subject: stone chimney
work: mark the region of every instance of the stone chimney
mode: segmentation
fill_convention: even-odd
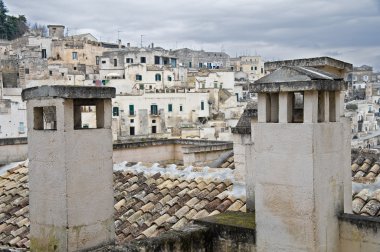
[[[251,166],[247,172],[247,181],[253,182],[253,192],[247,191],[247,198],[254,199],[255,204],[257,239],[257,251],[339,251],[339,229],[337,216],[345,211],[350,211],[351,198],[350,161],[350,127],[348,122],[343,116],[343,96],[342,91],[346,89],[346,84],[342,78],[316,69],[304,67],[283,67],[257,81],[252,87],[252,91],[258,93],[258,122],[253,124],[252,131]]]
[[[29,173],[29,185],[30,229],[31,251],[70,251],[87,250],[114,242],[113,195],[112,143],[111,120],[111,98],[115,97],[115,89],[108,87],[41,86],[26,89],[22,91],[22,98],[27,101]],[[82,123],[81,110],[87,106],[92,106],[96,108],[96,122],[94,128],[85,128]]]
[[[64,32],[65,26],[61,25],[47,25],[49,32],[49,37],[53,38],[54,39],[62,39],[64,36]]]

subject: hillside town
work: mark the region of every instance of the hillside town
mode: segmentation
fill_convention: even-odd
[[[243,53],[232,56],[224,50],[191,49],[187,47],[163,48],[158,42],[141,43],[123,41],[120,37],[114,42],[104,41],[94,34],[73,32],[64,24],[35,25],[27,28],[25,16],[4,18],[0,15],[0,50],[0,251],[164,251],[217,251],[260,252],[285,251],[380,252],[380,73],[376,66],[354,64],[337,57],[319,55],[270,60],[257,53]],[[0,0],[0,14],[6,9]],[[11,30],[14,23],[20,30]]]

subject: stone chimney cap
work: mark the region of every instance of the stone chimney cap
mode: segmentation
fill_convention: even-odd
[[[250,86],[250,91],[253,92],[263,93],[280,92],[293,92],[317,90],[320,91],[339,91],[347,89],[347,84],[341,77],[315,68],[307,67],[283,66],[272,73],[263,77]]]
[[[35,87],[24,89],[22,92],[22,101],[41,98],[53,97],[57,97],[67,99],[99,99],[114,98],[116,94],[116,89],[113,87],[106,87],[84,86],[79,86],[57,85],[50,86],[46,85]]]

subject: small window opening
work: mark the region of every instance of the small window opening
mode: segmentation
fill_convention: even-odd
[[[114,59],[114,67],[117,67],[117,59]]]
[[[47,58],[47,54],[46,49],[42,49],[41,53],[42,53],[41,57],[44,59],[45,58]]]
[[[157,132],[157,126],[152,126],[152,134],[158,133]]]
[[[33,126],[34,130],[55,130],[57,129],[56,108],[55,106],[45,106],[43,107],[34,107],[33,111],[34,115],[34,124]]]
[[[78,59],[78,55],[77,52],[72,52],[72,58],[73,60],[77,60]]]
[[[304,113],[304,96],[303,92],[295,92],[294,95],[293,102],[294,100],[293,107],[293,117],[292,121],[295,123],[303,123]]]
[[[104,128],[104,100],[98,99],[83,100],[77,99],[79,100],[74,100],[74,130],[81,129],[87,129]]]
[[[146,63],[146,57],[141,57],[140,59],[140,63]]]
[[[119,116],[119,107],[113,107],[113,116]]]
[[[135,127],[130,127],[130,135],[135,135]]]
[[[25,74],[29,74],[29,68],[25,68]]]

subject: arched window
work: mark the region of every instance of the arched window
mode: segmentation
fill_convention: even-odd
[[[161,81],[161,74],[156,74],[155,77],[155,81]]]

